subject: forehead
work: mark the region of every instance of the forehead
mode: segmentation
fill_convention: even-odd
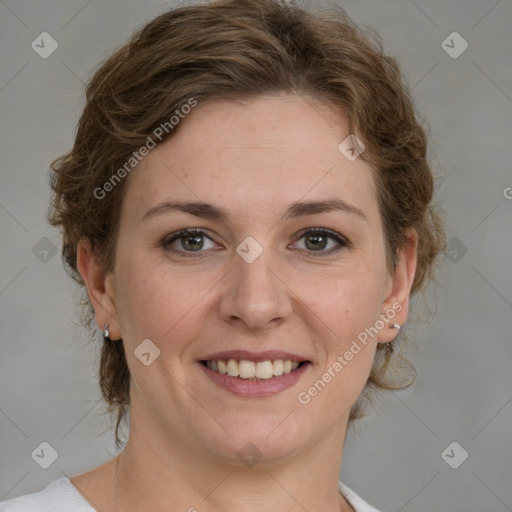
[[[314,200],[338,197],[357,206],[369,216],[378,215],[376,196],[371,166],[359,158],[351,162],[337,147],[349,134],[348,121],[338,112],[305,97],[282,95],[255,99],[245,104],[222,101],[200,104],[182,120],[178,131],[170,138],[153,149],[131,173],[123,208],[129,216],[140,218],[142,213],[158,202],[171,198],[222,204],[235,215],[263,215],[270,206],[273,210],[280,205],[286,206],[301,199]]]

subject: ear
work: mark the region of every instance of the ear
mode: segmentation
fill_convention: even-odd
[[[385,299],[382,306],[381,314],[381,318],[387,321],[384,328],[379,331],[377,338],[378,342],[390,342],[397,336],[398,330],[389,326],[394,323],[403,326],[407,319],[409,310],[409,304],[410,294],[416,271],[417,260],[418,238],[416,230],[412,228],[408,228],[405,233],[406,240],[403,246],[398,252],[398,259],[396,268],[394,274],[389,276],[388,282],[386,288]]]
[[[109,326],[109,337],[114,340],[121,338],[121,333],[119,325],[117,321],[117,313],[115,303],[115,291],[114,286],[113,273],[105,269],[91,248],[91,244],[88,240],[84,239],[79,242],[77,249],[77,266],[80,274],[85,284],[89,298],[95,312],[96,322],[102,332],[108,322]]]

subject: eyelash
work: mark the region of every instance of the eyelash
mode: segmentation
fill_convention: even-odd
[[[337,253],[346,248],[351,247],[351,245],[349,241],[334,231],[324,228],[310,228],[301,232],[295,243],[307,235],[311,234],[324,235],[334,240],[340,244],[338,247],[325,251],[326,250],[316,251],[305,251],[316,257],[329,256]],[[171,243],[187,236],[196,235],[203,235],[207,238],[213,241],[201,228],[185,228],[169,235],[162,240],[162,247],[166,250],[187,257],[201,257],[201,253],[207,252],[203,250],[195,251],[189,251],[177,250],[169,247]]]

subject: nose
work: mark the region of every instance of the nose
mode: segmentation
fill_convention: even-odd
[[[291,292],[280,275],[275,260],[268,256],[271,249],[266,249],[250,264],[237,254],[234,255],[233,268],[225,278],[228,282],[220,300],[220,315],[226,322],[244,324],[247,330],[263,330],[271,328],[281,323],[290,316],[292,309]]]

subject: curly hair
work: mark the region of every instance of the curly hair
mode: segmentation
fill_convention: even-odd
[[[308,95],[347,116],[351,133],[357,133],[367,148],[360,157],[372,164],[386,243],[387,268],[395,270],[398,251],[406,241],[404,231],[411,226],[418,232],[417,268],[410,295],[414,295],[435,280],[436,262],[445,240],[441,209],[433,204],[434,177],[427,159],[427,138],[397,60],[384,53],[381,37],[371,29],[357,24],[341,9],[312,12],[285,0],[221,0],[213,2],[180,7],[161,14],[132,35],[128,43],[117,50],[100,66],[86,87],[86,104],[79,121],[72,151],[52,161],[50,185],[53,192],[47,220],[62,231],[62,256],[66,269],[82,290],[83,322],[90,330],[92,339],[97,337],[93,310],[77,267],[77,246],[82,239],[86,239],[104,268],[112,271],[122,202],[127,180],[119,180],[104,197],[98,198],[98,192],[147,140],[159,126],[192,98],[201,103],[223,99],[235,102],[281,92]],[[122,343],[103,343],[99,368],[99,385],[109,413],[117,411],[116,446],[120,446],[119,425],[129,412],[130,375]],[[365,389],[352,408],[349,422],[364,415],[363,403],[377,390],[403,389],[414,382],[416,371],[398,348],[390,355],[378,349]],[[164,133],[159,143],[171,137],[179,128]],[[402,332],[398,341],[400,346],[407,339]]]

